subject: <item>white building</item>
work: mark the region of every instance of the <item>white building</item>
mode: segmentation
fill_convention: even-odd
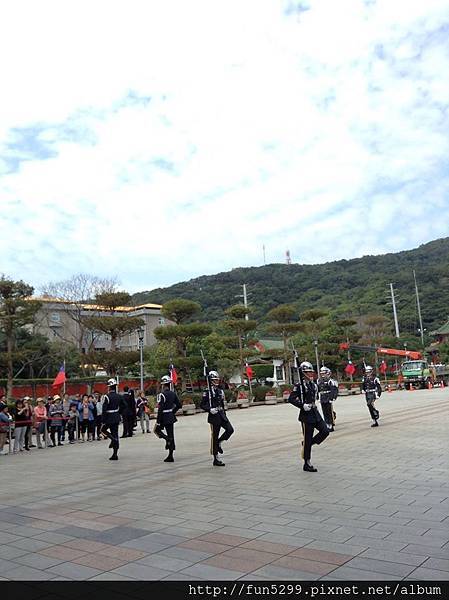
[[[90,331],[84,328],[82,324],[83,317],[96,316],[108,316],[139,317],[144,321],[143,334],[143,346],[151,346],[157,342],[153,332],[156,327],[172,323],[164,318],[161,313],[162,305],[150,303],[131,307],[118,307],[113,313],[103,307],[86,304],[81,305],[63,301],[53,298],[35,298],[43,303],[36,316],[33,328],[34,333],[39,333],[54,341],[58,340],[63,342],[70,343],[82,348],[83,352],[95,350],[110,350],[111,344],[110,337],[103,333]],[[125,350],[138,350],[139,336],[138,331],[123,335],[118,341],[116,349]]]

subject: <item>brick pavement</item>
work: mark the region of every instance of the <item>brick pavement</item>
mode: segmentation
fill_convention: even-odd
[[[203,580],[224,579],[328,580],[365,579],[381,580],[448,579],[449,571],[448,391],[444,389],[384,394],[378,404],[382,415],[379,429],[372,429],[362,396],[340,398],[337,403],[337,429],[321,447],[314,447],[313,461],[320,471],[315,474],[303,473],[299,456],[297,410],[289,405],[263,406],[228,413],[237,431],[225,448],[226,469],[213,469],[209,455],[209,428],[204,414],[183,418],[178,422],[176,463],[163,464],[165,452],[160,441],[150,433],[123,440],[118,463],[108,462],[107,442],[96,442],[0,457],[0,580]]]

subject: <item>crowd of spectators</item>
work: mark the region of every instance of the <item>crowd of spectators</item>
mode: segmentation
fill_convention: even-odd
[[[45,398],[39,397],[34,400],[27,396],[8,405],[4,396],[0,398],[0,455],[23,452],[29,452],[33,448],[41,449],[63,446],[66,441],[70,444],[99,441],[107,438],[101,431],[104,396],[97,392],[92,394],[76,395],[63,394],[63,398],[58,394]],[[143,391],[138,391],[136,396],[133,390],[125,387],[123,394],[123,408],[122,412],[123,430],[123,437],[133,437],[139,421],[142,433],[150,433],[150,422],[151,406]]]

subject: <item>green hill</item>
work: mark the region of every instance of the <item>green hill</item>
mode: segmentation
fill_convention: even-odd
[[[280,303],[296,303],[299,312],[311,308],[329,309],[335,314],[355,317],[368,314],[382,314],[391,319],[393,328],[392,311],[389,294],[389,282],[394,283],[400,330],[405,333],[416,334],[418,327],[413,271],[416,271],[424,327],[430,332],[447,320],[449,313],[449,237],[430,242],[410,251],[336,261],[318,265],[272,264],[258,267],[240,268],[210,276],[203,276],[167,287],[134,294],[133,301],[139,303],[150,302],[163,303],[171,298],[181,297],[199,302],[203,308],[202,319],[207,320],[222,319],[223,310],[240,300],[235,296],[242,293],[242,284],[247,283],[248,300],[254,311],[254,318],[263,318],[267,311]]]

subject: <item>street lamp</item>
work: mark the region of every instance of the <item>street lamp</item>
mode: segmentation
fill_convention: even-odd
[[[143,385],[143,353],[144,333],[145,333],[143,328],[139,327],[137,332],[139,341],[138,346],[140,353],[140,389],[142,392],[144,388]]]
[[[319,363],[318,348],[318,341],[316,340],[314,340],[313,344],[315,348],[315,354],[317,369],[317,375],[319,375],[320,369]]]

